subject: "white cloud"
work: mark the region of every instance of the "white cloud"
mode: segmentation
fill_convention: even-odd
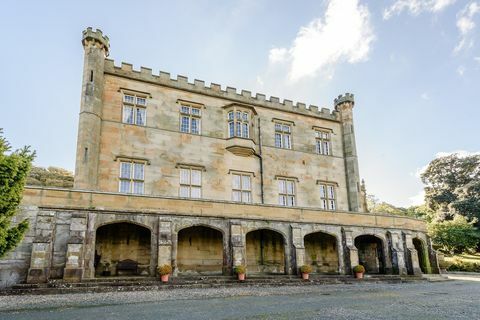
[[[476,25],[474,21],[474,18],[476,14],[480,13],[480,4],[477,2],[471,2],[464,7],[457,15],[457,20],[456,24],[460,34],[460,39],[458,43],[454,49],[454,53],[458,53],[462,50],[470,48],[473,46],[474,42],[472,35],[472,31],[475,29]]]
[[[441,11],[447,7],[453,4],[457,0],[396,0],[391,6],[384,10],[383,14],[383,18],[386,20],[390,19],[394,15],[399,15],[404,11],[408,11],[412,15],[417,15],[423,12],[429,12],[436,13]]]
[[[425,192],[426,191],[422,190],[415,195],[411,197],[409,197],[410,203],[410,204],[415,206],[416,205],[420,205],[424,204],[425,200]]]
[[[444,152],[439,152],[435,154],[434,159],[438,159],[439,158],[448,156],[453,154],[457,154],[458,157],[463,158],[474,155],[480,155],[480,151],[474,152],[472,152],[464,150],[454,150],[456,151]],[[416,169],[416,171],[414,175],[416,178],[420,178],[422,173],[428,168],[428,164]]]
[[[463,76],[466,70],[464,66],[459,66],[456,71],[457,71],[458,75]]]
[[[421,99],[425,100],[429,100],[430,98],[430,97],[427,92],[425,92],[421,94]]]
[[[351,64],[367,60],[370,52],[371,43],[374,39],[373,29],[370,22],[370,14],[367,7],[359,4],[357,0],[329,0],[324,17],[315,19],[300,29],[290,48],[275,48],[270,50],[269,57],[270,63],[286,63],[288,67],[288,78],[292,83],[302,78],[315,76],[320,72],[325,73],[327,78],[332,76],[334,67],[337,63],[346,61]]]

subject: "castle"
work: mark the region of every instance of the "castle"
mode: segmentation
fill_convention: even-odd
[[[230,275],[235,265],[246,265],[248,273],[297,274],[301,265],[310,264],[317,274],[351,274],[354,265],[363,264],[368,273],[402,274],[438,273],[438,263],[423,221],[408,217],[367,213],[364,185],[360,182],[353,119],[354,95],[347,93],[334,100],[333,110],[270,97],[228,87],[224,90],[217,83],[206,86],[204,81],[178,76],[174,79],[167,73],[152,74],[151,69],[141,67],[138,72],[128,62],[117,66],[108,57],[110,48],[109,39],[101,31],[88,28],[83,33],[84,63],[74,185],[73,189],[26,187],[18,219],[29,218],[31,227],[22,244],[0,262],[1,287],[20,282],[39,283],[54,279],[76,282],[97,277],[120,276],[154,276],[156,267],[165,263],[173,266],[175,276],[190,274]]]

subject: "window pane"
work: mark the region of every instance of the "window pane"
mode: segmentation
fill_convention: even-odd
[[[182,116],[181,119],[181,129],[180,127],[181,132],[187,132],[188,134],[189,130],[189,119],[191,118],[184,116]]]
[[[145,119],[146,109],[144,108],[137,108],[136,111],[136,124],[139,125],[145,125]]]
[[[191,170],[192,177],[191,180],[191,184],[194,185],[200,186],[201,184],[201,171],[199,170]]]
[[[130,191],[130,181],[128,180],[120,180],[120,189],[119,191],[123,193],[129,193]]]
[[[275,123],[275,131],[281,131],[282,126],[280,125],[282,124]]]
[[[288,181],[287,179],[286,183],[287,187],[287,193],[290,194],[294,194],[294,182],[292,181]]]
[[[316,150],[317,154],[322,154],[322,144],[321,140],[317,139],[316,142]]]
[[[192,118],[191,121],[191,133],[194,134],[199,134],[200,126],[200,120],[195,118]]]
[[[241,123],[239,122],[235,122],[236,127],[236,131],[235,135],[238,137],[239,137],[243,136],[241,134]]]
[[[180,169],[180,184],[190,184],[190,170],[188,169]]]
[[[326,201],[325,199],[321,201],[321,208],[325,210],[326,208],[327,210],[327,199]]]
[[[243,191],[245,192],[242,192],[242,201],[245,202],[249,202],[247,203],[251,202],[251,192],[247,191]]]
[[[232,194],[232,200],[238,202],[242,201],[241,200],[241,192],[239,191],[233,191]]]
[[[143,194],[144,192],[144,182],[135,181],[134,183],[133,181],[133,193],[138,194]]]
[[[279,198],[279,205],[286,206],[287,202],[286,196],[282,195],[280,195]]]
[[[140,105],[141,105],[145,106],[146,104],[146,99],[141,97],[137,97],[137,104]]]
[[[248,113],[247,112],[243,112],[242,116],[242,120],[244,121],[248,121]]]
[[[236,119],[241,119],[241,113],[242,112],[238,111],[236,113]]]
[[[243,175],[242,178],[242,190],[251,190],[251,180],[250,182],[251,177],[247,175]]]
[[[123,123],[133,124],[134,115],[133,112],[133,107],[128,106],[124,106],[123,109]]]
[[[188,114],[190,114],[190,108],[187,106],[183,106],[182,104],[181,109],[181,113]]]
[[[288,196],[287,199],[287,205],[290,206],[295,206],[295,197],[293,196]]]
[[[241,179],[240,175],[235,175],[235,173],[232,177],[232,187],[233,189],[237,189],[237,190],[241,189],[240,177]]]
[[[228,123],[229,127],[229,137],[234,137],[234,122],[230,122]]]
[[[330,153],[329,143],[328,141],[324,141],[323,144],[324,153],[325,155],[329,155]]]
[[[275,135],[275,146],[279,148],[283,147],[282,146],[282,138],[281,134],[277,133]]]
[[[242,123],[242,137],[247,138],[249,137],[249,128],[248,123],[244,123],[243,125]]]
[[[192,108],[191,110],[191,114],[196,116],[200,116],[201,114],[201,113],[200,109],[196,108]]]
[[[283,125],[283,132],[291,133],[290,132],[290,126],[288,125]]]
[[[120,176],[121,178],[125,178],[130,179],[131,175],[131,163],[127,162],[121,162],[120,172]]]
[[[133,104],[135,100],[134,96],[129,95],[125,95],[124,98],[124,100],[125,102]]]
[[[228,120],[233,120],[234,119],[234,115],[233,111],[232,111],[228,113]]]
[[[181,197],[189,197],[189,193],[190,187],[186,186],[180,186],[179,195]]]
[[[283,147],[287,149],[290,149],[291,147],[290,135],[286,134],[284,136],[283,134],[284,140],[284,145]]]
[[[322,198],[326,198],[326,189],[325,185],[320,185],[320,197]]]
[[[192,185],[191,190],[191,197],[194,198],[201,198],[201,188],[199,187],[193,187]]]
[[[328,189],[328,197],[331,199],[335,199],[334,188],[333,186],[329,186],[327,187]]]
[[[330,202],[329,210],[330,209],[331,210],[335,210],[335,201],[333,200],[328,201]]]
[[[144,164],[136,163],[134,165],[134,176],[133,178],[137,180],[144,180]]]
[[[279,193],[285,194],[286,192],[286,181],[284,180],[278,180],[279,186]]]

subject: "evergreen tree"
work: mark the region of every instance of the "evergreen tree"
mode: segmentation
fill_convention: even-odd
[[[3,130],[0,128],[0,259],[9,251],[14,248],[22,239],[28,227],[28,221],[25,220],[11,227],[11,219],[17,213],[17,209],[22,197],[24,187],[35,153],[27,147],[11,152],[11,148],[8,142],[3,136]]]

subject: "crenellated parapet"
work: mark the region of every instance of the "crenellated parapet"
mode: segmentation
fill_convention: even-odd
[[[102,34],[104,33],[99,29],[94,30],[90,27],[87,28],[87,29],[83,31],[82,41],[82,45],[85,47],[88,43],[92,43],[96,45],[105,50],[105,56],[109,56],[109,49],[110,47],[109,40],[108,36]]]
[[[354,102],[354,94],[350,93],[345,93],[344,95],[340,95],[336,98],[334,100],[334,105],[336,109],[337,107],[337,106],[346,102],[348,102],[352,103],[353,106]]]
[[[272,96],[267,99],[266,95],[258,92],[254,96],[251,91],[244,90],[238,91],[236,88],[227,86],[222,88],[219,84],[212,83],[208,86],[205,81],[196,79],[192,82],[185,76],[179,75],[175,78],[166,72],[160,71],[158,75],[152,74],[152,69],[140,66],[140,70],[134,70],[132,64],[122,62],[120,66],[116,66],[112,59],[105,59],[105,73],[113,75],[150,83],[210,96],[226,99],[234,102],[252,105],[294,113],[335,121],[339,121],[340,118],[337,111],[332,111],[328,108],[320,108],[314,104],[308,106],[304,103],[299,102],[295,103],[291,100],[285,99],[282,101],[277,97]]]

